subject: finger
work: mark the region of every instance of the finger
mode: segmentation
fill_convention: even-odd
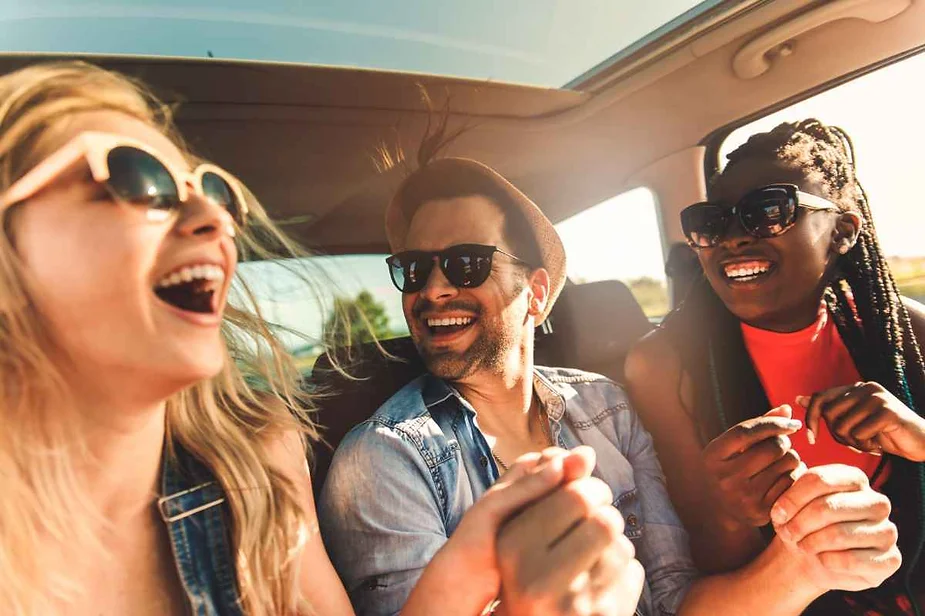
[[[802,428],[802,423],[796,420],[779,417],[767,417],[763,416],[737,424],[709,443],[705,449],[704,454],[709,457],[726,460],[740,454],[761,441],[781,435],[791,434]]]
[[[563,479],[563,461],[565,456],[551,458],[546,464],[530,468],[526,461],[522,466],[512,467],[505,476],[503,483],[500,481],[491,487],[472,508],[485,516],[485,523],[491,528],[496,528],[527,505],[544,497],[560,487]]]
[[[840,585],[838,587],[847,590],[863,590],[877,586],[898,570],[902,562],[902,557],[897,547],[893,547],[887,550],[869,549],[857,549],[818,553],[817,558],[822,566],[829,571],[839,574],[840,582],[852,581],[856,583],[862,579],[861,586],[851,588]]]
[[[842,395],[856,385],[848,385],[834,388],[813,394],[811,398],[804,395],[796,397],[796,402],[806,409],[805,419],[807,430],[807,440],[811,445],[815,443],[818,432],[819,424],[822,414],[823,406],[832,399]]]
[[[787,523],[776,527],[777,532],[785,541],[799,543],[807,536],[831,525],[847,522],[858,522],[877,523],[888,518],[891,508],[890,500],[885,496],[871,490],[843,492],[821,496],[808,504]]]
[[[853,406],[836,419],[830,421],[826,418],[827,425],[829,426],[829,430],[835,440],[844,445],[861,450],[860,442],[851,432],[854,426],[863,421],[869,416],[872,410],[869,406],[861,402],[856,401]]]
[[[502,474],[494,485],[505,484],[509,484],[523,477],[543,463],[542,457],[539,452],[532,452],[521,456]]]
[[[853,436],[860,442],[872,440],[881,433],[890,431],[892,416],[888,410],[881,409],[876,412],[871,414],[853,428]]]
[[[623,518],[613,507],[603,507],[594,515],[586,518],[577,525],[550,550],[547,559],[550,564],[550,569],[545,581],[552,586],[566,588],[576,576],[590,570],[601,557],[604,551],[609,549],[614,551],[614,557],[627,563],[634,559],[634,549],[631,542],[623,535]]]
[[[796,451],[791,449],[785,455],[749,481],[750,490],[762,496],[762,500],[767,503],[769,511],[771,506],[783,492],[778,493],[773,498],[769,497],[773,486],[784,485],[789,488],[795,480],[791,473],[801,464],[800,456]]]
[[[596,454],[593,448],[586,446],[578,446],[569,451],[569,456],[565,459],[564,470],[564,481],[572,481],[584,477],[590,476],[596,464]]]
[[[798,547],[806,553],[817,554],[824,552],[871,548],[882,550],[886,550],[896,543],[898,536],[897,528],[891,521],[885,519],[877,523],[863,522],[847,522],[829,525],[815,532],[809,534],[797,543]]]
[[[610,506],[614,497],[608,485],[594,477],[586,477],[566,484],[538,501],[527,506],[519,515],[508,522],[503,530],[504,534],[513,537],[529,537],[531,541],[552,545],[581,520],[590,516],[601,506]]]
[[[767,417],[773,417],[771,416],[782,417],[788,419],[792,419],[792,408],[789,404],[785,404],[774,408],[767,412],[762,416]]]
[[[791,439],[786,435],[779,435],[760,442],[753,446],[744,453],[729,460],[727,465],[738,467],[737,473],[746,478],[750,479],[757,476],[773,466],[779,461],[785,458],[792,449]]]
[[[804,472],[794,483],[777,501],[772,509],[772,518],[777,526],[786,523],[813,500],[822,496],[840,492],[859,491],[869,487],[869,482],[867,476],[857,468],[839,464],[833,464],[814,467]]]

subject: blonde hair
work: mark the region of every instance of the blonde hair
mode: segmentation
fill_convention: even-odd
[[[304,441],[318,436],[308,416],[311,400],[299,387],[300,373],[261,316],[255,297],[239,279],[238,294],[250,306],[226,308],[223,330],[228,353],[222,373],[167,400],[167,456],[179,445],[206,465],[223,487],[231,514],[233,551],[244,611],[251,616],[276,616],[306,609],[298,590],[298,555],[305,540],[306,514],[298,500],[296,487],[269,463],[268,436],[298,429]],[[75,442],[58,410],[68,391],[50,358],[44,325],[31,308],[10,229],[15,207],[0,215],[4,233],[0,233],[0,509],[0,605],[18,615],[48,614],[54,605],[81,591],[60,565],[69,550],[103,550],[92,521],[101,515],[81,486],[73,461],[87,452],[84,444]],[[51,152],[44,143],[63,117],[86,111],[111,110],[127,114],[158,128],[179,145],[169,109],[129,78],[83,63],[73,62],[30,66],[0,78],[0,193]],[[249,226],[238,236],[243,257],[298,256],[300,251],[276,229],[257,202],[251,199]],[[42,547],[49,539],[55,542],[55,563]]]

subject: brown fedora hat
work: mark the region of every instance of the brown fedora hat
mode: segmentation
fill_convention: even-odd
[[[477,161],[464,158],[447,157],[436,160],[410,174],[401,184],[388,206],[386,212],[386,234],[391,248],[395,253],[406,249],[405,242],[413,216],[418,207],[426,201],[456,196],[483,194],[497,203],[508,214],[513,207],[515,214],[521,216],[532,232],[542,263],[532,265],[541,266],[549,272],[550,282],[549,297],[545,311],[540,317],[537,324],[544,322],[566,282],[566,254],[560,238],[551,222],[529,198],[495,170]],[[460,187],[447,195],[440,190],[447,186]]]

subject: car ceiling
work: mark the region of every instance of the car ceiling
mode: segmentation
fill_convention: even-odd
[[[477,158],[495,167],[531,196],[555,223],[629,188],[629,179],[657,161],[699,143],[719,129],[920,48],[925,42],[925,1],[895,0],[902,13],[878,24],[855,18],[827,22],[791,40],[792,54],[775,61],[765,74],[744,80],[732,70],[737,51],[761,33],[826,4],[851,3],[847,0],[824,3],[793,0],[757,1],[728,3],[590,77],[574,91],[380,71],[220,60],[91,56],[87,60],[143,78],[163,98],[178,105],[177,122],[194,151],[229,169],[247,183],[273,217],[285,223],[287,231],[312,248],[334,253],[386,251],[382,212],[405,171],[401,166],[382,173],[375,163],[377,148],[402,146],[412,156],[429,118],[420,93],[423,85],[438,109],[448,103],[454,127],[468,128],[452,145],[449,154]],[[60,56],[23,54],[0,55],[0,72]]]

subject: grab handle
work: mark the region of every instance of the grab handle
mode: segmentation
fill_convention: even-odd
[[[903,12],[912,5],[912,0],[834,0],[801,14],[772,28],[745,44],[736,54],[733,60],[733,72],[741,79],[753,79],[768,71],[775,56],[772,52],[788,50],[793,51],[787,44],[791,40],[823,25],[844,19],[857,18],[872,23],[883,22]]]

